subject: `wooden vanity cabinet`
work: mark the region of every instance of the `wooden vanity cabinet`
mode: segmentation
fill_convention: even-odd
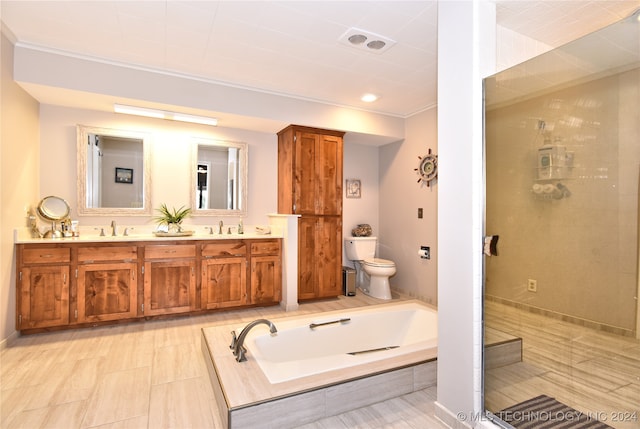
[[[278,212],[285,214],[316,215],[342,215],[343,144],[344,132],[319,129],[292,125],[278,132]]]
[[[201,309],[212,309],[242,306],[247,304],[247,244],[243,241],[226,241],[202,245],[201,254]]]
[[[279,240],[258,240],[250,243],[250,251],[251,277],[250,283],[251,293],[250,304],[270,304],[280,302],[282,295],[282,274],[281,251],[281,244]]]
[[[144,316],[163,315],[189,312],[197,309],[196,300],[196,244],[168,244],[148,245],[144,246],[143,287],[143,306],[142,311]]]
[[[269,237],[264,239],[252,239],[128,241],[35,243],[16,243],[16,328],[24,333],[33,333],[49,330],[90,326],[155,317],[253,305],[271,305],[280,302],[282,294],[282,239]]]
[[[284,214],[299,214],[298,238],[298,299],[303,300],[338,296],[342,289],[341,271],[342,267],[342,194],[343,164],[343,132],[292,125],[278,132],[278,212]]]
[[[18,244],[17,249],[17,318],[16,325],[18,330],[65,326],[69,324],[70,274],[71,254],[71,249],[54,245],[43,245],[35,247],[28,247]]]
[[[137,246],[88,246],[78,248],[77,285],[77,307],[74,314],[77,323],[83,323],[116,320],[134,318],[138,316],[137,296],[138,292],[137,281]]]
[[[302,216],[299,220],[298,228],[299,232],[298,243],[299,248],[298,275],[298,296],[300,300],[340,296],[342,289],[342,218],[338,216]]]

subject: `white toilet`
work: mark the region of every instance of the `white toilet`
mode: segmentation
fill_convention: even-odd
[[[391,299],[391,294],[389,281],[389,277],[393,276],[396,272],[396,267],[393,261],[383,259],[375,258],[375,254],[377,237],[347,237],[344,239],[346,255],[349,260],[354,261],[356,270],[356,286],[361,289],[364,293],[375,298],[382,299]]]

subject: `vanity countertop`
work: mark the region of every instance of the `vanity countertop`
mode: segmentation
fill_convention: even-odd
[[[135,226],[130,234],[126,236],[122,235],[125,227],[118,227],[118,236],[111,236],[108,228],[104,228],[106,236],[99,236],[99,229],[100,227],[84,227],[80,229],[80,236],[76,237],[50,238],[32,238],[28,228],[19,228],[14,231],[14,244],[63,243],[85,243],[96,242],[100,243],[117,242],[137,242],[188,241],[229,240],[252,239],[259,239],[282,238],[282,232],[275,228],[271,227],[271,233],[265,234],[255,232],[255,228],[245,228],[246,233],[242,234],[233,233],[229,234],[225,232],[221,234],[214,232],[212,235],[208,230],[203,227],[195,227],[191,229],[194,231],[193,235],[185,236],[179,236],[167,235],[157,236],[151,231],[136,231]],[[98,232],[94,229],[98,228]]]

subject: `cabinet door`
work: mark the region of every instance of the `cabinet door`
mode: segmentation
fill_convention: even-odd
[[[316,239],[317,217],[313,216],[301,216],[298,221],[298,298],[302,300],[306,299],[310,299],[318,297],[318,286],[315,272],[316,270]]]
[[[342,183],[343,141],[342,137],[304,132],[296,132],[294,190],[295,214],[339,215],[342,211]]]
[[[137,263],[106,263],[100,264],[79,265],[78,270],[77,294],[78,300],[77,319],[79,323],[133,318],[137,316],[137,288],[136,277]]]
[[[156,315],[188,312],[196,309],[196,281],[195,270],[196,264],[195,260],[166,260],[164,261],[146,261],[144,265],[144,315]]]
[[[281,259],[277,256],[251,256],[251,304],[264,304],[277,302],[281,301],[282,287]]]
[[[340,295],[342,290],[342,222],[341,217],[337,216],[319,216],[316,232],[316,248],[314,259],[316,266],[316,281],[318,285],[318,293],[319,297],[334,297]]]
[[[314,298],[338,296],[342,289],[341,269],[342,265],[342,222],[340,216],[302,216],[299,220],[299,257],[298,268],[299,272],[298,285],[298,295],[301,300]]]
[[[320,136],[316,134],[307,132],[295,132],[295,155],[294,174],[293,178],[294,182],[293,190],[294,194],[294,213],[301,214],[316,214],[316,183],[317,179],[316,168],[316,152]]]
[[[246,284],[246,268],[247,266],[245,257],[234,257],[230,258],[216,258],[202,260],[201,298],[201,305],[203,309],[211,309],[246,305],[247,301]]]
[[[342,212],[342,185],[343,169],[342,164],[343,160],[342,137],[324,135],[320,135],[317,141],[315,155],[315,166],[314,170],[316,175],[315,180],[315,214],[324,215],[340,215]]]
[[[24,267],[21,271],[20,289],[19,294],[20,298],[19,330],[69,325],[69,265],[54,265],[52,266],[42,266]]]

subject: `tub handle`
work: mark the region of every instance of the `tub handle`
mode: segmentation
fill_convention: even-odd
[[[311,323],[309,326],[310,329],[313,329],[317,327],[333,324],[342,323],[346,323],[350,322],[351,318],[343,318],[336,320],[327,322],[319,323]]]

